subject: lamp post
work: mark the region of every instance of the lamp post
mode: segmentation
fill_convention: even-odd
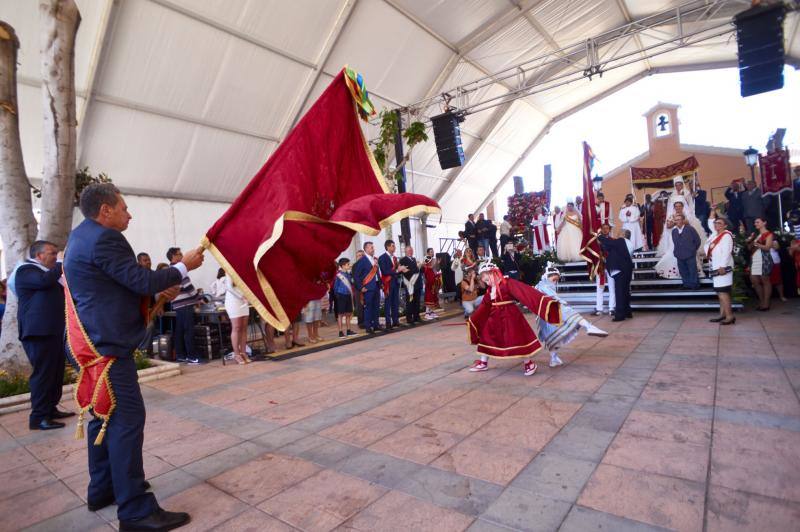
[[[600,191],[602,187],[603,177],[596,175],[592,180],[592,184],[595,191],[595,192]]]
[[[755,174],[754,169],[757,162],[758,156],[758,151],[751,146],[743,152],[745,159],[746,164],[750,167],[751,175],[751,180],[755,182]]]

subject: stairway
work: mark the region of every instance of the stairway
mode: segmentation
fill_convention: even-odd
[[[719,310],[718,299],[713,289],[711,277],[700,278],[700,288],[693,290],[682,290],[681,279],[662,279],[655,274],[655,265],[658,261],[653,251],[633,253],[634,275],[631,284],[631,306],[633,310]],[[578,312],[594,312],[596,297],[595,282],[589,280],[586,262],[571,262],[559,265],[562,279],[558,286],[559,296],[566,300]],[[608,309],[608,289],[604,294],[604,309]],[[738,311],[743,305],[734,302],[734,309]],[[704,270],[708,264],[704,262]]]

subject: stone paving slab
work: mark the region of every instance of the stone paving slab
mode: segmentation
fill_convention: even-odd
[[[560,353],[567,365],[551,370],[542,355],[536,376],[524,378],[519,360],[491,360],[489,371],[476,374],[466,371],[475,355],[457,318],[285,360],[223,366],[217,362],[185,369],[184,375],[142,386],[149,413],[145,433],[145,471],[157,498],[168,509],[189,511],[193,516],[192,530],[310,530],[529,531],[794,530],[800,520],[800,356],[797,306],[777,304],[774,313],[739,313],[735,327],[718,327],[703,313],[642,314],[619,325],[604,317],[592,320],[612,333],[605,340],[580,336]],[[115,505],[93,514],[86,510],[86,444],[73,439],[74,417],[64,431],[29,432],[26,411],[0,416],[0,530],[111,530],[117,527]],[[61,408],[73,407],[67,397]]]

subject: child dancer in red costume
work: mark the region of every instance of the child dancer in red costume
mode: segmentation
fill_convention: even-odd
[[[480,279],[486,284],[488,291],[479,307],[468,319],[469,337],[471,343],[478,346],[477,350],[481,355],[480,359],[475,361],[470,371],[486,371],[488,367],[488,357],[499,358],[524,358],[524,375],[529,376],[536,372],[537,366],[531,359],[543,346],[516,304],[521,303],[547,323],[561,325],[561,309],[558,301],[527,285],[513,279],[505,278],[495,264],[485,263],[479,269]]]

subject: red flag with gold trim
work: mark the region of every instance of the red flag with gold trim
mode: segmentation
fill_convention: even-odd
[[[346,67],[340,72],[226,212],[205,235],[203,242],[266,322],[281,330],[287,328],[309,300],[322,297],[327,289],[321,278],[332,279],[335,273],[334,260],[349,246],[356,231],[377,236],[382,227],[409,215],[441,212],[436,202],[422,195],[390,193],[363,135],[358,118],[375,114],[360,76]]]
[[[580,255],[587,261],[590,279],[594,280],[596,275],[602,274],[603,261],[601,248],[597,238],[600,231],[600,219],[595,208],[596,202],[591,173],[594,163],[594,155],[589,145],[584,140],[583,145],[583,181],[582,226],[583,235]]]

